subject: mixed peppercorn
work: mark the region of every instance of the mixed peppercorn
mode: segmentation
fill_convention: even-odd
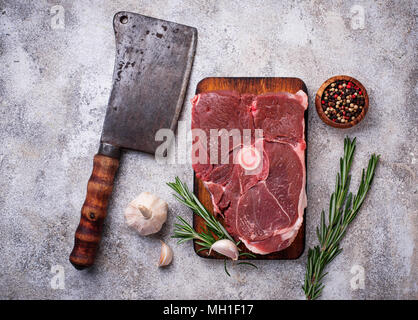
[[[339,80],[330,84],[324,91],[321,100],[322,109],[327,117],[333,122],[342,123],[348,123],[354,120],[359,116],[363,109],[365,104],[365,98],[361,88],[351,81]]]

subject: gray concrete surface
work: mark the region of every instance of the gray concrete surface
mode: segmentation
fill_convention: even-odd
[[[68,261],[94,155],[97,150],[101,128],[110,91],[114,57],[113,14],[120,10],[132,11],[197,27],[199,34],[198,46],[186,101],[181,119],[190,122],[190,99],[198,81],[207,76],[295,76],[304,80],[310,93],[308,175],[307,247],[316,244],[315,230],[321,209],[327,207],[343,145],[343,136],[358,137],[358,146],[353,167],[353,189],[357,186],[361,168],[366,165],[369,155],[374,152],[382,155],[373,187],[359,215],[342,244],[344,251],[329,267],[323,299],[418,299],[417,226],[417,93],[417,39],[416,18],[418,6],[416,1],[207,1],[195,0],[173,1],[59,1],[0,0],[0,172],[2,182],[0,186],[0,298],[7,299],[202,299],[304,299],[302,291],[306,254],[296,261],[259,261],[257,270],[243,266],[230,266],[231,278],[225,275],[221,261],[209,261],[195,256],[191,244],[177,245],[171,237],[176,214],[191,221],[191,213],[176,202],[165,184],[177,175],[192,184],[192,170],[189,164],[164,166],[158,164],[149,155],[127,152],[122,160],[96,266],[87,271],[76,271]],[[351,130],[341,131],[328,127],[318,118],[313,105],[314,94],[324,80],[336,74],[350,74],[365,84],[370,96],[370,111],[363,122]],[[157,193],[169,202],[170,211],[168,221],[159,234],[142,238],[124,224],[123,211],[128,202],[142,190]],[[174,248],[174,263],[164,270],[156,268],[160,247],[159,238]],[[49,10],[56,4],[64,8],[65,27],[56,29],[56,13]],[[357,270],[364,270],[364,287],[355,282]],[[63,282],[55,281],[53,268],[60,268]]]

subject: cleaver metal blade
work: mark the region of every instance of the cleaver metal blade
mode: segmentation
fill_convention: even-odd
[[[115,14],[113,22],[116,44],[116,54],[113,77],[113,85],[105,117],[98,153],[94,156],[93,171],[88,183],[86,199],[81,210],[81,218],[75,234],[74,247],[70,255],[70,262],[79,270],[93,265],[101,237],[104,220],[107,214],[107,206],[112,193],[114,180],[118,167],[122,149],[129,149],[154,154],[160,142],[155,141],[155,134],[161,127],[174,130],[184,101],[197,43],[197,32],[195,28],[134,13],[123,11]]]
[[[120,12],[114,16],[114,26],[116,41],[116,55],[113,79],[113,88],[111,93],[103,128],[101,142],[116,146],[145,152],[153,154],[159,143],[155,141],[155,133],[161,128],[174,128],[181,110],[186,91],[196,46],[197,30],[191,27],[127,12]]]

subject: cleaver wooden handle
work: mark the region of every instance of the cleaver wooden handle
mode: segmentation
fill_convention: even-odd
[[[80,222],[76,231],[74,246],[70,256],[70,262],[79,270],[89,267],[93,265],[101,237],[104,220],[107,214],[107,209],[109,200],[112,193],[115,175],[119,166],[119,159],[100,154],[95,154],[93,164],[93,170],[87,186],[87,193],[85,201],[81,210],[81,215]]]

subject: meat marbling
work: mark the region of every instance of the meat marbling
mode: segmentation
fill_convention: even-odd
[[[306,95],[302,90],[294,94],[281,92],[260,95],[242,94],[232,91],[215,91],[198,94],[192,100],[192,128],[194,153],[206,152],[207,163],[192,163],[196,176],[201,179],[211,195],[215,214],[224,215],[227,230],[236,239],[240,239],[253,253],[266,254],[285,249],[293,242],[303,221],[303,212],[307,204],[305,188],[306,173],[305,166],[304,113],[308,104]],[[230,135],[228,152],[222,156],[221,139],[210,139],[211,129],[225,129],[229,132],[250,133],[248,144],[260,151],[262,161],[258,163],[260,167],[255,174],[250,174],[236,160],[236,152],[244,146],[243,140],[234,144],[234,134]],[[199,129],[206,134],[206,138],[196,135],[194,129]],[[262,129],[262,137],[257,136],[256,129]],[[211,149],[217,149],[217,153],[211,153]],[[206,151],[200,147],[207,145]]]

